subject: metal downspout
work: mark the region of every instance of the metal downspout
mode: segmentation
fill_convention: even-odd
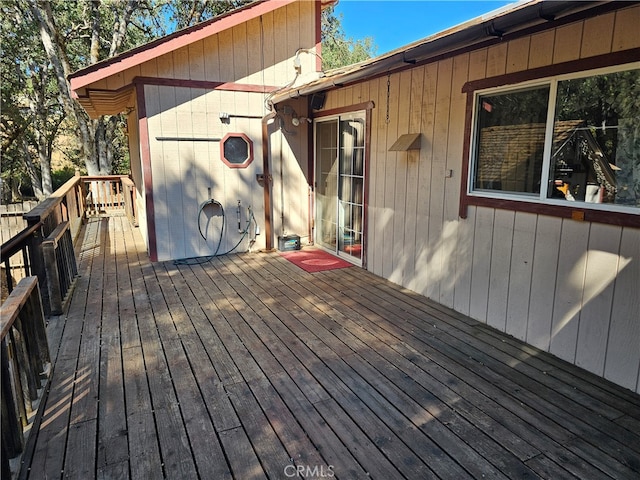
[[[262,117],[262,147],[263,161],[264,195],[265,229],[265,236],[266,238],[265,249],[270,252],[273,248],[272,238],[273,234],[271,214],[271,194],[272,178],[269,165],[269,154],[270,150],[268,126],[268,122],[276,117],[276,112],[272,112]]]

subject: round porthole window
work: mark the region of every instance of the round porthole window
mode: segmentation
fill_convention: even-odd
[[[221,140],[221,157],[223,162],[230,168],[245,168],[253,161],[253,147],[252,142],[244,133],[229,133]]]

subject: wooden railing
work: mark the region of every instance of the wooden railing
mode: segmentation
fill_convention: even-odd
[[[84,218],[94,215],[111,215],[125,213],[133,224],[137,225],[135,186],[128,177],[119,175],[103,176],[84,176],[76,175],[50,196],[24,215],[27,227],[1,246],[1,256],[4,267],[5,281],[10,293],[19,277],[34,275],[39,278],[44,309],[47,315],[61,312],[66,297],[72,285],[72,279],[76,275],[75,262],[72,245],[79,232]],[[21,268],[18,272],[12,266],[19,264]],[[44,251],[49,251],[46,262]],[[65,227],[60,231],[59,226],[66,223]]]
[[[47,276],[47,282],[51,314],[59,315],[63,313],[64,307],[71,291],[72,284],[78,273],[75,255],[69,227],[69,222],[62,222],[42,243],[42,248],[45,271]]]
[[[0,280],[5,282],[10,294],[1,307],[2,343],[1,373],[2,395],[2,478],[11,478],[9,459],[21,454],[24,445],[23,430],[31,409],[35,407],[49,359],[44,317],[63,313],[77,273],[74,243],[87,216],[125,214],[133,224],[137,224],[135,185],[127,176],[82,177],[77,175],[25,215],[28,226],[2,245],[0,254],[6,277]],[[22,270],[11,269],[16,262],[20,264]],[[15,276],[26,277],[21,280]]]
[[[37,277],[31,276],[21,280],[0,308],[1,354],[0,370],[2,421],[2,478],[11,478],[12,470],[9,460],[18,456],[23,452],[25,445],[24,429],[30,422],[30,418],[37,409],[38,403],[43,394],[50,370],[50,356],[46,333],[44,314],[40,297]]]

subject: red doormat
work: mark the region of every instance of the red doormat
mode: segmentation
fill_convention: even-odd
[[[280,252],[280,255],[304,270],[311,273],[349,267],[354,265],[320,249],[304,249],[306,250]]]

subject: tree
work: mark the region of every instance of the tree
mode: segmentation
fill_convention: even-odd
[[[56,87],[44,56],[32,38],[37,38],[37,30],[32,23],[28,22],[15,3],[7,2],[2,4],[2,74],[2,140],[3,180],[9,183],[13,196],[19,197],[19,186],[24,176],[29,178],[34,195],[41,199],[52,192],[51,167],[52,145],[64,116],[58,100]],[[4,168],[8,158],[10,169]]]
[[[372,38],[368,37],[360,40],[355,40],[351,38],[347,38],[342,27],[342,13],[338,18],[335,14],[334,7],[330,7],[322,11],[321,32],[323,67],[326,70],[337,68],[356,63],[370,58],[376,55],[377,49]]]

